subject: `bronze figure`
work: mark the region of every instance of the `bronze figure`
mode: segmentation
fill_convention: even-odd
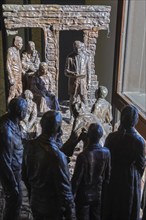
[[[138,111],[135,106],[129,105],[125,106],[121,113],[120,125],[119,130],[110,134],[109,135],[106,140],[105,145],[110,150],[111,154],[111,176],[109,186],[109,190],[106,201],[107,201],[107,209],[104,213],[105,215],[103,219],[106,220],[112,219],[125,220],[133,219],[131,220],[139,220],[140,211],[141,185],[141,178],[143,174],[144,170],[145,160],[145,152],[144,154],[145,143],[143,139],[137,132],[135,128],[139,118]]]
[[[10,100],[21,95],[22,93],[22,66],[20,56],[20,52],[18,52],[22,49],[23,43],[23,41],[21,37],[16,35],[13,41],[13,46],[8,49],[7,56],[7,68],[9,83],[9,93],[8,102],[9,104]]]
[[[47,63],[43,62],[41,62],[39,68],[39,70],[33,75],[30,88],[34,96],[34,101],[35,101],[37,105],[38,113],[43,113],[49,110],[50,109],[58,110],[60,109],[58,101],[54,94],[52,92],[52,79],[51,75],[48,71],[48,67]]]
[[[35,43],[33,41],[29,41],[27,46],[27,50],[22,53],[22,61],[23,77],[23,86],[24,90],[29,89],[30,87],[31,76],[39,69],[40,61],[39,53],[38,52],[35,48]]]
[[[77,41],[75,41],[73,45],[74,49],[73,53],[69,54],[66,60],[65,74],[68,78],[68,90],[70,98],[70,104],[71,116],[72,114],[72,110],[71,108],[72,104],[78,100],[79,97],[80,99],[80,101],[87,105],[87,92],[89,87],[91,75],[90,71],[89,56],[89,55],[86,50],[83,42]]]
[[[78,155],[74,172],[72,179],[72,184],[73,194],[75,198],[76,205],[77,219],[80,220],[92,220],[90,219],[101,220],[101,208],[102,192],[103,184],[109,184],[111,166],[110,165],[110,153],[108,149],[103,147],[99,144],[100,139],[103,134],[103,130],[101,126],[96,123],[92,123],[89,127],[87,134],[87,147],[83,151],[83,152]]]
[[[33,100],[33,95],[31,91],[29,90],[25,90],[24,93],[24,97],[26,100],[28,105],[27,112],[25,118],[20,122],[21,128],[22,126],[22,131],[26,136],[27,140],[29,138],[34,138],[36,136],[37,128],[37,106],[35,102]]]
[[[8,108],[8,113],[0,118],[0,135],[1,139],[0,144],[0,179],[5,195],[5,201],[6,201],[4,213],[3,220],[17,220],[19,216],[19,213],[21,205],[22,200],[21,183],[20,185],[21,179],[21,169],[23,150],[22,140],[19,125],[20,120],[23,120],[26,114],[27,108],[27,103],[25,99],[21,98],[15,98],[10,101]]]
[[[62,118],[60,113],[55,111],[47,111],[43,116],[41,120],[42,134],[36,139],[28,142],[25,148],[23,166],[23,179],[28,189],[30,198],[30,203],[33,214],[34,220],[42,220],[46,219],[51,220],[62,220],[64,215],[66,215],[66,219],[72,220],[76,220],[75,211],[75,207],[72,194],[71,185],[69,179],[69,173],[66,155],[60,151],[57,145],[56,140],[61,127]]]
[[[112,133],[112,127],[111,122],[113,117],[112,116],[112,107],[110,103],[105,99],[108,93],[108,89],[104,86],[99,86],[99,87],[95,92],[96,101],[95,102],[93,106],[91,111],[99,120],[103,127],[104,131],[104,138],[106,138],[111,131]]]

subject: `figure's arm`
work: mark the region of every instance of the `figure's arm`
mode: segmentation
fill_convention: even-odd
[[[110,180],[111,170],[111,158],[110,151],[108,151],[107,156],[106,166],[105,170],[104,183],[104,184],[108,184]]]
[[[91,60],[90,56],[88,56],[87,69],[87,86],[88,88],[91,83]]]
[[[7,65],[8,78],[11,85],[13,85],[15,83],[15,79],[13,73],[12,67],[13,59],[13,53],[11,49],[12,48],[9,48],[7,54],[7,60],[6,67]]]
[[[68,57],[67,56],[65,67],[65,75],[68,77],[76,77],[77,73],[75,71],[71,71],[71,66],[72,58]]]
[[[72,189],[74,197],[75,198],[76,196],[77,190],[78,192],[78,188],[81,182],[84,170],[84,159],[82,153],[78,155],[76,162],[74,173],[72,179]]]
[[[113,119],[112,114],[112,107],[109,103],[109,107],[106,115],[105,121],[108,123],[110,123],[112,120]]]
[[[36,103],[33,103],[33,110],[31,114],[31,120],[29,122],[29,128],[31,128],[35,122],[37,117],[37,108]]]
[[[139,172],[142,178],[142,176],[144,171],[145,165],[145,149],[146,145],[144,141],[140,136],[139,139],[136,144],[137,153],[135,154],[137,155],[136,164],[135,164],[137,169]]]
[[[66,156],[71,157],[73,154],[74,150],[76,146],[79,142],[80,140],[75,132],[72,131],[72,132],[69,138],[63,145],[61,148],[61,150]]]
[[[2,175],[4,175],[7,180],[8,188],[18,193],[18,187],[13,171],[11,167],[12,160],[14,147],[14,141],[13,139],[15,138],[12,133],[10,129],[8,127],[4,127],[0,132],[1,139],[0,156],[0,167]]]
[[[39,69],[40,61],[40,56],[37,50],[36,52],[35,59],[34,66],[37,71]]]
[[[30,186],[27,174],[27,161],[26,163],[27,159],[27,149],[29,146],[28,147],[26,143],[26,146],[24,148],[23,158],[22,165],[22,179],[24,182],[28,192],[28,196],[30,200],[31,189],[31,186]]]

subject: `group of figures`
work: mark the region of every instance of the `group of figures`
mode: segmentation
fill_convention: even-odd
[[[54,85],[55,85],[54,78],[48,70],[48,65],[44,62],[40,62],[39,54],[35,47],[35,43],[31,41],[28,42],[27,49],[23,51],[20,57],[20,51],[23,45],[23,39],[19,36],[15,36],[13,42],[13,46],[8,49],[7,58],[7,68],[9,83],[9,91],[8,104],[13,98],[21,96],[27,100],[28,104],[28,109],[26,117],[21,123],[21,126],[24,133],[30,132],[32,137],[33,137],[39,133],[39,127],[38,123],[37,116],[42,116],[42,114],[51,109],[56,110],[60,110],[59,102],[57,98],[54,94],[55,90]],[[80,103],[82,110],[82,115],[89,116],[83,118],[93,118],[97,117],[102,124],[104,128],[104,133],[106,136],[110,132],[112,128],[111,124],[112,119],[111,106],[105,99],[108,92],[106,88],[102,86],[97,89],[95,97],[96,95],[97,100],[92,109],[93,110],[88,109],[88,99],[87,95],[90,83],[91,83],[90,62],[90,58],[89,53],[86,49],[84,43],[79,41],[75,41],[73,45],[74,51],[66,57],[65,74],[68,78],[68,90],[70,98],[70,110],[71,120],[73,117],[73,106],[78,106],[74,103]]]
[[[21,96],[24,91],[25,93],[25,90],[30,90],[33,94],[35,103],[37,104],[37,109],[39,113],[43,113],[48,110],[50,109],[59,110],[59,104],[57,100],[57,99],[53,93],[53,85],[54,85],[52,77],[48,70],[48,65],[44,62],[40,62],[39,54],[37,50],[35,48],[35,43],[31,41],[28,42],[27,49],[26,51],[22,52],[22,56],[20,56],[20,49],[21,51],[23,45],[23,41],[21,37],[16,35],[13,41],[13,46],[8,49],[7,58],[7,68],[9,83],[9,91],[8,104],[12,98],[16,97]]]
[[[39,55],[35,48],[35,44],[31,41],[28,42],[28,47],[26,51],[22,53],[22,59],[20,56],[20,51],[22,47],[22,38],[18,36],[14,37],[13,47],[8,49],[7,66],[10,87],[8,101],[8,113],[0,118],[0,134],[1,138],[0,147],[0,179],[5,195],[6,204],[3,216],[3,220],[18,220],[22,199],[21,181],[23,180],[27,188],[30,205],[34,220],[139,220],[139,216],[141,201],[141,188],[140,183],[144,170],[145,165],[144,140],[136,133],[135,126],[138,121],[138,110],[133,106],[127,106],[122,110],[120,124],[118,131],[112,133],[112,116],[110,103],[105,100],[108,90],[103,86],[99,86],[95,93],[96,100],[90,111],[88,107],[88,99],[87,94],[91,80],[90,67],[90,56],[83,43],[79,41],[74,41],[74,50],[66,59],[65,75],[69,78],[70,112],[74,119],[71,133],[64,144],[61,137],[63,132],[62,121],[62,117],[58,101],[53,92],[53,78],[48,71],[48,64],[40,61]],[[72,178],[69,172],[68,164],[76,146],[79,142],[83,142],[83,151],[78,155],[75,166],[74,172]],[[29,135],[30,132],[34,132],[38,115],[41,115],[40,120],[41,133],[28,138],[24,133]],[[143,220],[145,219],[146,211],[145,203],[143,203]]]
[[[98,123],[91,123],[87,131],[83,130],[79,136],[73,130],[68,140],[63,145],[61,142],[61,132],[62,117],[59,111],[52,110],[48,111],[43,115],[40,123],[42,128],[42,132],[37,138],[27,141],[22,140],[19,124],[21,120],[25,119],[28,102],[24,99],[20,97],[11,100],[8,107],[8,113],[0,118],[0,134],[1,138],[0,147],[0,179],[5,195],[6,204],[3,216],[3,220],[18,220],[22,200],[21,185],[21,180],[23,180],[27,188],[30,205],[34,220],[124,220],[140,220],[139,216],[141,201],[141,178],[143,174],[145,165],[145,145],[144,140],[136,133],[135,126],[138,121],[138,110],[133,106],[127,106],[122,110],[120,124],[118,131],[109,134],[105,142],[105,146],[100,145],[100,140],[103,135],[103,131],[102,126]],[[80,153],[77,159],[74,172],[72,179],[70,179],[68,164],[69,158],[73,153],[75,147],[79,141],[83,141],[84,146],[83,152]],[[146,209],[146,204],[143,207],[143,220],[145,219]],[[144,202],[146,198],[142,198]]]

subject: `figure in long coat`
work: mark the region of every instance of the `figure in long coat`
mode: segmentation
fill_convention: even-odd
[[[66,60],[65,73],[65,74],[68,78],[68,91],[70,98],[70,106],[71,114],[72,116],[72,111],[71,107],[73,103],[77,101],[77,100],[79,96],[81,103],[82,101],[85,105],[89,104],[87,102],[87,94],[91,79],[90,61],[90,57],[88,52],[86,51],[84,43],[79,41],[75,41],[73,45],[74,49],[74,51],[70,54],[68,56]]]
[[[108,207],[106,211],[105,209],[106,216],[104,216],[104,220],[139,220],[140,208],[141,186],[141,178],[143,174],[144,170],[144,141],[134,128],[138,121],[138,112],[135,107],[130,105],[124,108],[121,113],[121,123],[118,131],[112,133],[106,138],[105,146],[108,147],[111,153],[111,176],[109,188],[108,203]]]

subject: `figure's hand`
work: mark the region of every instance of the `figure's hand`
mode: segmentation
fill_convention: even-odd
[[[82,140],[84,142],[87,138],[87,130],[83,128],[81,133],[79,137],[79,140]]]
[[[33,64],[30,64],[29,69],[34,72],[36,71],[36,70]]]
[[[14,79],[10,79],[10,81],[9,79],[10,85],[14,85],[15,84],[15,80]]]

